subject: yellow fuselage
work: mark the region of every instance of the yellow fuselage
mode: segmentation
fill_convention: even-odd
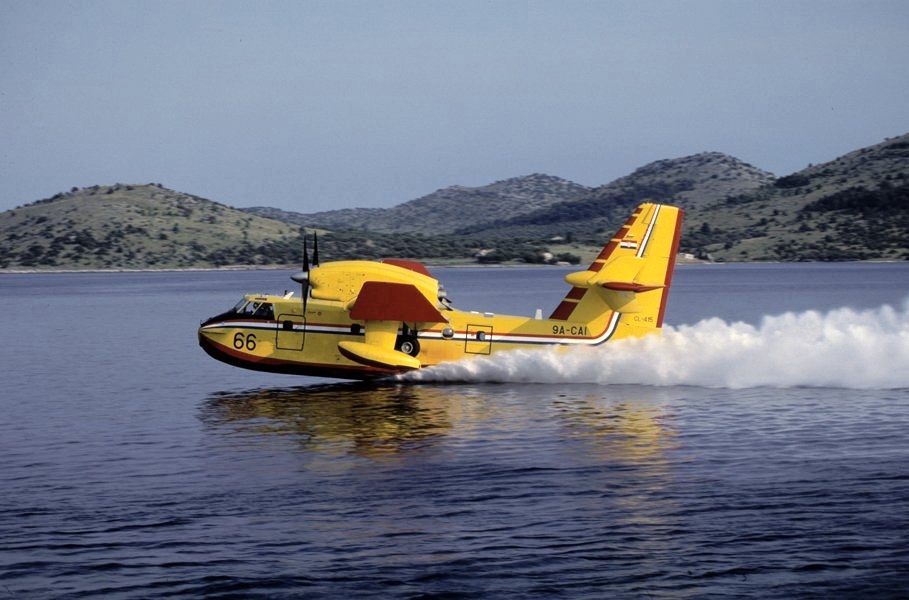
[[[343,342],[362,342],[365,337],[365,324],[351,320],[348,309],[337,301],[308,300],[305,319],[300,299],[269,295],[246,295],[247,302],[272,306],[273,318],[236,313],[226,313],[205,322],[199,330],[200,345],[213,357],[236,366],[273,372],[358,379],[381,377],[415,368],[408,365],[393,366],[369,365],[345,357],[338,346]],[[394,327],[396,347],[409,340],[416,340],[416,346],[404,346],[419,362],[420,367],[508,350],[558,344],[599,344],[611,339],[645,334],[646,330],[620,321],[617,313],[611,311],[589,323],[474,312],[446,309],[441,312],[449,321],[417,330]]]
[[[680,236],[681,211],[675,207],[644,202],[628,219],[587,269],[565,276],[570,290],[548,319],[461,311],[451,307],[439,282],[419,263],[399,260],[373,261],[338,261],[310,267],[304,260],[304,271],[294,277],[302,286],[303,296],[248,295],[233,309],[203,322],[199,330],[199,344],[214,358],[236,366],[272,372],[355,379],[375,378],[465,358],[545,345],[597,345],[613,339],[645,335],[660,329]]]

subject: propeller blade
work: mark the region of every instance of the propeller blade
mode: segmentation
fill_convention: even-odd
[[[307,304],[309,293],[309,286],[310,265],[306,241],[305,232],[304,230],[303,243],[303,256],[302,271],[291,276],[291,279],[301,285],[302,299],[304,316],[306,313]]]
[[[308,283],[310,267],[306,243],[305,233],[304,232],[303,247],[303,256],[302,271],[299,272],[291,276],[291,279],[296,282],[301,284]]]
[[[312,267],[319,267],[318,246],[318,241],[317,234],[318,233],[314,232],[313,252]]]

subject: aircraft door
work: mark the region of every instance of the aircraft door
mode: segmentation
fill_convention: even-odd
[[[493,330],[492,326],[482,325],[467,325],[467,336],[465,342],[465,354],[481,354],[486,355],[491,354],[492,334]]]
[[[277,349],[292,350],[299,351],[303,349],[305,333],[305,321],[301,315],[291,314],[282,314],[278,316],[276,326],[276,338],[275,345]]]

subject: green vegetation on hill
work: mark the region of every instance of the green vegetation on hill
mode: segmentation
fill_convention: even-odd
[[[802,220],[801,233],[823,233],[819,240],[805,241],[777,249],[778,255],[782,258],[787,257],[791,260],[833,260],[888,259],[909,260],[909,184],[894,186],[885,181],[877,189],[869,190],[862,187],[851,188],[823,197],[808,204],[799,211],[797,218]]]
[[[909,260],[909,199],[905,190],[909,181],[909,133],[780,178],[752,192],[729,197],[704,211],[688,211],[682,241],[685,251],[719,260],[741,261],[752,260],[795,261],[800,260]]]
[[[97,186],[76,189],[0,214],[0,269],[123,269],[295,265],[302,259],[302,228],[319,229],[322,260],[397,257],[442,262],[587,262],[603,246],[637,203],[647,200],[676,204],[686,210],[680,251],[705,259],[735,261],[772,260],[909,260],[909,133],[779,178],[734,158],[714,152],[657,161],[611,183],[591,189],[552,176],[536,174],[475,188],[454,186],[390,209],[348,209],[310,215],[264,208],[242,210],[154,184]]]
[[[115,185],[77,189],[0,214],[0,228],[4,240],[0,248],[0,268],[79,268],[83,269],[180,268],[206,266],[272,264],[272,255],[295,242],[299,235],[299,228],[283,223],[254,216],[218,203],[164,188],[157,184],[139,185]]]
[[[302,260],[303,228],[283,222],[258,216],[192,195],[175,192],[157,184],[139,185],[116,184],[73,190],[0,214],[0,227],[4,241],[0,248],[0,268],[27,269],[153,269],[243,266],[295,265]],[[515,239],[499,242],[491,247],[476,239],[451,235],[430,236],[419,233],[396,234],[360,231],[323,232],[320,236],[320,252],[327,259],[400,257],[444,262],[473,260],[479,254],[482,262],[517,260],[533,263],[560,260],[577,260],[569,253],[551,257],[537,240]]]
[[[371,209],[353,208],[309,214],[304,214],[264,207],[253,207],[245,210],[254,214],[308,227],[315,227],[332,230],[361,230],[384,233],[418,233],[430,235],[444,235],[458,233],[467,223],[484,225],[500,222],[584,197],[590,189],[560,178],[541,174],[533,174],[500,181],[481,187],[452,186],[388,209]]]

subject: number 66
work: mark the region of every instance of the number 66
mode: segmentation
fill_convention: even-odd
[[[243,349],[244,347],[249,351],[255,350],[256,346],[256,339],[255,334],[248,334],[244,336],[244,333],[239,332],[234,335],[233,344],[236,349]]]

